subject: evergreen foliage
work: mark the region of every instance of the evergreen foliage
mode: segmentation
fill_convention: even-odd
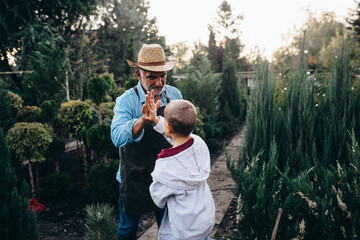
[[[51,123],[56,119],[58,112],[58,106],[54,100],[47,100],[43,102],[42,102],[40,106],[40,111],[41,109],[40,116],[43,122],[50,123]]]
[[[135,61],[135,59],[134,38],[133,33],[129,33],[129,38],[127,42],[125,52],[124,59],[128,60]],[[128,65],[126,61],[123,61],[122,68],[123,75],[122,76],[122,82],[125,83],[131,76],[132,71],[133,73],[133,69]]]
[[[23,102],[24,102],[20,95],[17,94],[10,91],[8,91],[8,94],[7,94],[10,101],[11,110],[12,116],[12,117],[16,118],[15,117],[18,111],[23,107]]]
[[[86,218],[85,229],[84,240],[112,240],[116,239],[117,225],[115,219],[113,215],[113,208],[106,204],[94,204],[86,206]]]
[[[1,210],[0,219],[0,239],[5,240],[11,240],[15,239],[22,240],[35,240],[39,239],[38,227],[37,226],[36,219],[32,212],[27,210],[29,201],[28,200],[29,191],[28,186],[24,180],[21,190],[19,190],[17,186],[17,178],[14,170],[10,163],[10,157],[9,150],[4,137],[2,129],[0,129],[0,212]]]
[[[240,106],[240,96],[238,83],[236,62],[233,61],[233,59],[228,59],[228,61],[224,61],[224,63],[222,75],[221,88],[222,92],[220,96],[220,105],[222,109],[226,105],[228,105],[233,115],[239,119],[241,111]]]
[[[40,108],[36,106],[25,106],[17,112],[16,118],[18,122],[40,122]]]
[[[72,101],[66,102],[61,105],[58,116],[68,131],[71,136],[75,136],[79,138],[82,144],[83,164],[84,171],[83,176],[85,184],[87,182],[88,166],[86,156],[86,151],[85,144],[83,136],[88,128],[91,122],[92,118],[92,114],[90,106],[86,103],[79,100]]]
[[[114,146],[112,143],[110,136],[111,128],[110,130],[110,125],[106,124],[95,124],[87,130],[86,135],[87,143],[89,147],[93,150],[100,156],[104,156],[114,148]]]
[[[0,107],[1,105],[0,112],[0,128],[5,132],[7,131],[10,126],[11,122],[11,110],[10,103],[7,92],[3,91],[0,91]]]
[[[187,77],[183,79],[178,83],[178,87],[182,94],[184,99],[191,101],[196,106],[200,107],[201,113],[205,114],[210,115],[216,114],[219,108],[219,94],[220,82],[218,77],[216,77],[211,68],[211,64],[209,60],[203,55],[198,55],[197,65],[190,66],[188,70]]]
[[[246,143],[242,154],[238,161],[227,160],[228,166],[238,186],[239,195],[238,200],[237,222],[241,239],[270,239],[278,208],[283,208],[283,213],[276,239],[356,239],[359,235],[359,222],[358,217],[360,213],[359,182],[360,173],[359,169],[360,153],[359,142],[354,131],[354,100],[350,91],[351,87],[348,57],[345,46],[341,46],[328,89],[322,100],[317,97],[320,82],[308,75],[307,64],[301,50],[298,60],[297,70],[289,79],[284,96],[275,98],[275,82],[270,78],[267,66],[257,69],[255,86],[250,95],[247,122]]]
[[[27,104],[39,106],[43,101],[53,99],[59,104],[65,99],[65,82],[68,59],[64,50],[59,47],[59,41],[63,41],[59,36],[59,39],[50,40],[45,42],[41,42],[36,45],[34,50],[30,56],[28,56],[29,66],[34,72],[26,75],[23,84],[27,86],[24,90],[23,96]]]
[[[213,31],[212,27],[209,27],[210,35],[209,33],[208,49],[208,53],[207,57],[211,63],[212,69],[214,71],[218,71],[217,53],[217,48],[216,43],[214,29]]]
[[[75,100],[67,102],[66,102],[62,104],[61,105],[58,116],[59,118],[67,129],[70,135],[79,137],[82,134],[86,132],[86,130],[89,126],[89,124],[92,118],[90,107],[90,106],[86,104],[86,103],[79,100]]]
[[[40,123],[33,123],[19,122],[14,125],[7,133],[7,141],[10,147],[17,157],[19,159],[23,162],[28,164],[30,181],[32,197],[36,196],[37,190],[35,187],[32,166],[31,164],[45,161],[45,156],[49,147],[53,139],[50,131],[47,127]],[[34,179],[37,181],[39,179]]]
[[[98,162],[93,165],[90,170],[88,179],[89,185],[89,193],[91,200],[98,203],[105,202],[115,204],[118,202],[119,192],[119,186],[117,181],[114,181],[114,177],[116,174],[119,167],[119,161],[113,160],[115,161],[109,161],[109,163]]]
[[[93,77],[88,80],[87,86],[88,96],[98,107],[98,111],[99,121],[101,125],[102,123],[102,114],[100,106],[100,103],[106,100],[107,93],[110,88],[110,86],[109,81],[104,78],[100,77]]]

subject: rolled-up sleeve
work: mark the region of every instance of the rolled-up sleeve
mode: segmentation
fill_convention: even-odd
[[[117,98],[115,107],[114,108],[114,116],[111,125],[111,138],[113,142],[116,147],[122,147],[127,145],[131,143],[140,141],[144,133],[144,129],[141,133],[135,140],[132,134],[132,129],[134,124],[137,119],[134,109],[135,106],[130,106],[131,104],[129,100],[130,96],[122,96]],[[125,98],[128,97],[128,99]]]

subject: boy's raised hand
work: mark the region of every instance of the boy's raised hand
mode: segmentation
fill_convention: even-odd
[[[143,108],[144,111],[143,111],[145,119],[151,122],[156,125],[158,123],[159,119],[157,116],[157,110],[160,106],[161,105],[161,101],[159,99],[155,104],[154,97],[154,90],[150,91],[152,92],[147,92],[147,93],[145,97],[145,102]]]

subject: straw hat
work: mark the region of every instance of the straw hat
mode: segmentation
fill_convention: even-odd
[[[143,45],[138,55],[138,60],[137,64],[129,60],[125,60],[129,65],[130,66],[134,68],[140,68],[149,71],[157,72],[168,71],[174,68],[176,64],[176,60],[174,60],[166,62],[165,54],[163,48],[158,44],[143,44]]]

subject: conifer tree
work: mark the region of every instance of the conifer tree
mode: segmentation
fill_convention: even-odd
[[[212,27],[210,25],[209,28],[209,32],[210,30],[208,45],[208,54],[207,56],[211,63],[212,67],[213,70],[216,71],[218,70],[217,50],[216,42],[215,38],[215,34]]]
[[[29,188],[24,180],[22,189],[19,191],[17,187],[17,178],[15,174],[15,170],[11,167],[10,162],[9,150],[6,144],[2,129],[0,129],[0,212],[1,210],[0,219],[0,239],[5,240],[34,240],[39,239],[38,228],[37,229],[36,219],[32,212],[27,210],[28,203]]]

